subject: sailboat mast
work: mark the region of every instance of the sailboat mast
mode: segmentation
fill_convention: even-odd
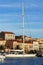
[[[22,29],[23,41],[23,51],[24,49],[24,0],[22,0]],[[24,50],[23,55],[25,52]]]

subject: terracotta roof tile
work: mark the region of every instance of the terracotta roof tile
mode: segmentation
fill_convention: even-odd
[[[6,32],[2,31],[1,33],[8,34],[15,34],[12,32]]]

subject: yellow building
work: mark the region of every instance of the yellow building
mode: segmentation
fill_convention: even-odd
[[[33,50],[34,50],[38,51],[39,49],[39,42],[37,41],[33,41]]]
[[[39,38],[38,40],[39,44],[39,48],[42,52],[43,54],[43,38]]]

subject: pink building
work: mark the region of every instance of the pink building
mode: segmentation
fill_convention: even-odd
[[[0,38],[0,45],[5,46],[6,42],[5,40],[1,40]]]

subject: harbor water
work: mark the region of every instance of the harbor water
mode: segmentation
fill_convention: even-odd
[[[2,62],[0,62],[0,65],[43,65],[43,57],[35,57],[31,58],[8,58],[6,59]]]

